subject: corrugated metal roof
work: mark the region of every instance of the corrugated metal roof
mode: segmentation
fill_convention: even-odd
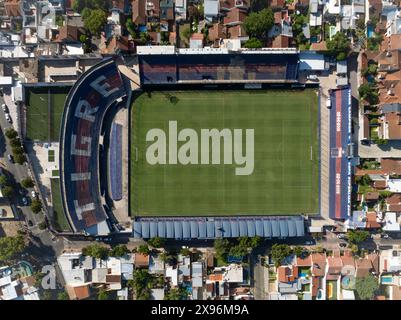
[[[141,218],[133,223],[133,236],[136,238],[166,237],[172,239],[203,239],[207,238],[212,239],[220,237],[228,238],[232,237],[247,236],[252,237],[256,235],[263,237],[289,237],[304,236],[304,219],[301,217],[285,217],[268,217],[216,218],[212,219],[204,218],[193,219],[179,218],[149,218]]]
[[[257,219],[259,220],[255,220],[256,235],[262,237],[264,236],[263,224],[261,220]]]
[[[199,234],[198,229],[198,223],[195,221],[191,221],[190,224],[191,238],[196,238],[194,239],[198,238]]]
[[[223,237],[231,237],[231,226],[229,221],[225,219],[225,220],[222,221],[223,229]]]
[[[190,222],[188,221],[183,221],[182,224],[183,235],[183,239],[190,239],[191,237],[190,226]]]
[[[166,237],[166,226],[164,221],[158,221],[158,236],[162,238]]]
[[[304,222],[302,218],[298,219],[295,220],[295,221],[297,233],[297,236],[304,236],[305,232],[304,233],[305,228],[304,226]]]
[[[271,221],[272,233],[272,237],[280,237],[280,229],[278,221],[276,219],[272,219]]]
[[[204,239],[207,238],[207,229],[206,222],[204,221],[199,221],[198,226],[199,224],[199,237],[200,239]]]
[[[283,219],[280,219],[279,223],[280,227],[280,237],[287,237],[288,235],[288,227],[287,220]]]
[[[182,239],[183,237],[182,222],[180,221],[174,221],[174,229],[175,239]]]
[[[254,237],[255,235],[255,224],[254,220],[247,220],[247,236],[250,237]]]
[[[222,230],[223,227],[221,221],[219,220],[215,220],[215,238],[221,238],[223,233]]]
[[[142,234],[143,238],[147,239],[148,237],[149,239],[149,222],[147,221],[142,221]]]
[[[215,232],[214,222],[212,221],[207,221],[207,238],[214,238],[215,236],[214,230]]]
[[[174,230],[174,226],[173,221],[166,221],[167,238],[173,238],[175,237]]]
[[[239,219],[239,234],[242,238],[242,236],[247,236],[247,226],[246,221],[241,219],[240,221]]]
[[[150,224],[150,238],[153,238],[158,236],[157,226],[157,222],[155,221],[151,221]]]
[[[133,224],[134,234],[133,232],[134,238],[142,238],[142,223],[139,221],[134,221]]]
[[[292,219],[288,219],[287,223],[288,225],[288,227],[289,237],[293,237],[296,236],[296,232],[295,221]]]
[[[264,234],[265,237],[272,237],[272,225],[270,220],[263,220],[263,224]]]
[[[231,234],[232,237],[238,237],[239,235],[239,225],[237,220],[230,220]]]

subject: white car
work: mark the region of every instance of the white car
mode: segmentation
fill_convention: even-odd
[[[7,113],[6,112],[5,117],[7,121],[7,122],[12,123],[12,120],[9,114]]]
[[[36,192],[33,190],[32,189],[31,194],[32,198],[36,198],[37,196]]]
[[[6,104],[3,103],[2,106],[2,108],[4,112],[8,112],[8,108]]]

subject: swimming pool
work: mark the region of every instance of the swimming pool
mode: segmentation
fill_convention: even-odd
[[[370,38],[374,36],[374,29],[372,25],[368,25],[367,28],[367,37]]]

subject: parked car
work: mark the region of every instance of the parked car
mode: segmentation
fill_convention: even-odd
[[[6,112],[5,117],[7,122],[12,123],[12,120],[9,114],[7,113]]]
[[[33,197],[34,199],[37,198],[37,195],[35,191],[33,189],[31,192],[32,199]]]
[[[28,220],[28,226],[32,227],[33,226],[33,222],[30,220]]]
[[[12,163],[14,163],[14,159],[12,155],[10,154],[7,155],[8,160]]]
[[[313,81],[318,81],[319,80],[317,75],[313,74],[309,75],[308,74],[307,79]]]
[[[340,245],[338,246],[342,247],[346,247],[348,245],[346,243],[342,242],[338,244]]]
[[[2,108],[4,112],[8,112],[8,108],[6,104],[3,103],[2,106]]]
[[[346,239],[346,235],[341,233],[337,235],[337,238],[340,239]]]
[[[387,234],[383,234],[380,236],[384,239],[389,239],[389,235]]]
[[[28,199],[26,197],[22,197],[22,202],[24,206],[27,206],[28,204]]]
[[[306,240],[305,245],[313,245],[313,241],[307,241]]]

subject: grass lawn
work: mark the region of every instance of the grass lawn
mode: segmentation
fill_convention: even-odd
[[[130,197],[131,215],[147,216],[236,215],[283,215],[305,213],[315,214],[318,209],[318,156],[317,93],[311,90],[299,91],[247,91],[195,91],[143,94],[135,100],[132,109],[131,152],[131,192]],[[192,128],[200,135],[200,129],[254,129],[254,169],[252,175],[235,175],[236,164],[192,164],[186,165],[162,164],[150,165],[146,159],[146,150],[153,142],[146,142],[146,135],[149,129],[160,128],[164,130],[168,139],[168,122],[173,120],[178,122],[178,132],[184,128]],[[223,159],[223,143],[221,143],[221,159]],[[177,142],[179,148],[185,142]],[[171,95],[176,97],[172,103]]]
[[[27,120],[26,127],[26,138],[31,140],[48,141],[58,141],[62,115],[66,98],[71,87],[53,87],[49,88],[26,88],[26,101],[27,107],[26,116]],[[49,106],[48,99],[51,98],[50,105],[50,115],[49,112]],[[50,96],[48,93],[50,89]]]
[[[51,187],[52,199],[56,228],[57,228],[61,231],[71,231],[71,230],[66,217],[63,210],[61,195],[60,184],[59,179],[53,179],[55,178],[51,179]]]

